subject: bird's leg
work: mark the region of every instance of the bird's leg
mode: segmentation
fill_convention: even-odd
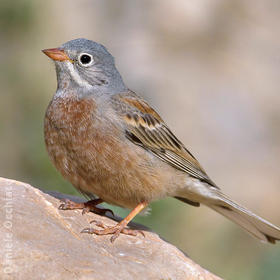
[[[96,207],[99,204],[105,201],[103,201],[103,200],[99,198],[100,199],[95,199],[82,203],[77,203],[73,201],[66,199],[63,202],[59,207],[58,209],[63,210],[67,210],[82,209],[82,214],[84,214],[90,212],[90,211],[98,214],[105,215],[107,211],[108,212],[110,212],[114,217],[114,214],[112,210],[108,209],[104,209]]]
[[[144,233],[142,231],[125,228],[130,221],[149,204],[147,202],[143,202],[139,204],[129,213],[129,215],[116,225],[111,227],[109,227],[105,226],[102,222],[96,221],[91,221],[94,223],[98,226],[104,228],[101,230],[99,230],[91,228],[86,228],[81,232],[83,233],[87,233],[91,234],[104,235],[112,234],[111,241],[112,242],[114,242],[117,237],[122,233],[127,235],[131,235],[136,236],[139,231],[144,237]]]

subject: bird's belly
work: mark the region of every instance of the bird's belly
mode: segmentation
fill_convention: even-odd
[[[166,180],[165,175],[161,175],[155,164],[151,165],[151,160],[144,149],[140,154],[135,151],[128,150],[118,143],[109,143],[105,141],[100,142],[96,139],[86,145],[78,145],[78,143],[73,142],[66,145],[57,138],[53,139],[52,143],[46,146],[54,164],[64,177],[82,192],[93,194],[101,198],[108,203],[128,208],[132,208],[141,202],[146,201],[151,201],[166,196]],[[136,150],[141,149],[135,145]]]

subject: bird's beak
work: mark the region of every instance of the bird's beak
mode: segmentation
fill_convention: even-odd
[[[53,60],[56,61],[69,61],[73,63],[73,62],[67,55],[64,51],[63,49],[57,48],[53,48],[49,49],[45,49],[41,51]]]

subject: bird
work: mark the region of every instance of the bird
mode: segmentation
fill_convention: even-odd
[[[82,209],[84,213],[91,211],[104,214],[109,210],[96,207],[103,202],[132,210],[126,217],[114,226],[107,226],[99,221],[94,221],[97,227],[89,227],[82,230],[83,234],[110,235],[112,243],[122,234],[136,236],[139,232],[128,227],[128,223],[138,214],[146,209],[151,202],[168,197],[172,197],[196,207],[202,204],[210,208],[234,222],[250,234],[263,242],[274,243],[280,239],[280,228],[262,218],[235,202],[223,193],[219,187],[212,181],[195,157],[175,135],[161,117],[149,104],[146,100],[127,87],[115,65],[115,59],[102,44],[83,38],[79,38],[67,42],[56,48],[41,50],[54,61],[57,79],[57,89],[46,111],[44,122],[44,135],[46,147],[51,160],[62,176],[89,199],[86,203],[77,203],[66,199],[58,208],[62,210]]]

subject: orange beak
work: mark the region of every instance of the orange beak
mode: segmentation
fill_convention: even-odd
[[[63,49],[56,48],[53,48],[49,49],[45,49],[41,51],[53,60],[56,61],[64,61],[69,60],[67,61],[73,62],[67,55],[64,51]]]

